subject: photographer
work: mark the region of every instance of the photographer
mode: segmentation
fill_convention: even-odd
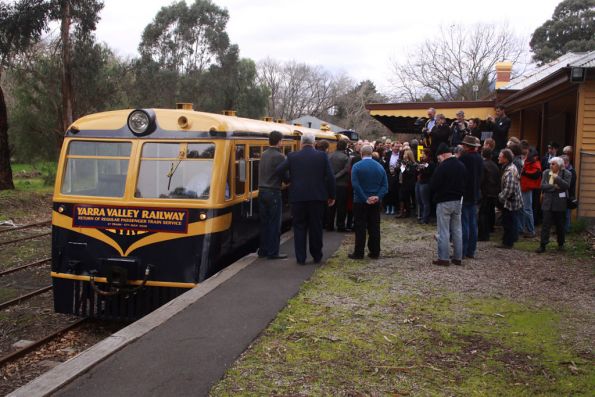
[[[456,113],[456,120],[452,122],[450,126],[451,134],[451,147],[454,147],[462,143],[464,138],[470,131],[469,126],[467,122],[464,117],[464,112],[465,111],[461,110]]]

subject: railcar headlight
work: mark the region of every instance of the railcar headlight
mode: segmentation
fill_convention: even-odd
[[[200,213],[199,215],[199,219],[203,221],[207,219],[207,214],[203,212],[204,213]]]
[[[137,109],[130,113],[127,123],[129,128],[133,134],[138,135],[145,135],[150,133],[154,131],[155,127],[155,114],[153,111],[141,109]]]

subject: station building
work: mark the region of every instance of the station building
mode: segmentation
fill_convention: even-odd
[[[595,50],[587,53],[568,53],[549,63],[510,79],[512,67],[512,63],[504,62],[496,65],[497,76],[495,93],[488,100],[472,101],[380,103],[366,105],[369,114],[383,124],[394,133],[408,137],[418,137],[428,108],[433,107],[452,121],[458,110],[464,110],[466,119],[477,118],[484,120],[490,115],[494,115],[496,104],[503,105],[512,122],[508,135],[528,140],[541,154],[545,153],[548,143],[553,141],[559,144],[561,150],[563,146],[572,146],[574,150],[572,162],[577,174],[577,195],[579,202],[577,216],[595,219]]]

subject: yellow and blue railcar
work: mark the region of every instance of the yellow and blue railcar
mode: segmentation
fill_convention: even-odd
[[[176,109],[136,109],[107,112],[86,116],[74,122],[67,131],[59,160],[53,202],[52,227],[52,271],[55,311],[62,313],[105,318],[138,318],[200,283],[233,259],[243,254],[258,237],[258,166],[261,153],[268,145],[268,134],[275,129],[283,133],[283,149],[285,153],[298,149],[300,135],[307,131],[314,132],[317,139],[327,139],[332,145],[345,136],[325,130],[315,130],[287,124],[193,111],[190,106],[184,105]],[[289,212],[285,203],[283,219],[289,221]]]

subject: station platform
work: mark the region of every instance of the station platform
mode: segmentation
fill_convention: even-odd
[[[239,261],[240,270],[220,281],[215,277],[210,291],[199,293],[202,284],[177,298],[182,302],[186,299],[186,305],[172,316],[166,313],[180,306],[175,302],[149,315],[154,317],[152,321],[140,320],[133,331],[141,333],[128,344],[112,343],[114,351],[110,352],[109,342],[102,350],[108,350],[93,363],[79,364],[88,366],[73,379],[66,380],[64,368],[60,374],[60,366],[16,391],[12,395],[91,396],[206,396],[211,388],[239,356],[267,326],[320,265],[312,263],[311,257],[303,267],[297,264],[294,256],[293,239],[290,234],[282,240],[281,251],[290,255],[286,260],[270,260],[252,255]],[[333,255],[344,239],[345,234],[324,232],[323,262]],[[59,387],[44,384],[55,380],[61,376],[65,379]],[[237,262],[221,272],[233,272]],[[138,329],[143,323],[148,324],[146,332]],[[74,367],[76,363],[65,362],[64,367]],[[195,298],[184,296],[194,294]]]

